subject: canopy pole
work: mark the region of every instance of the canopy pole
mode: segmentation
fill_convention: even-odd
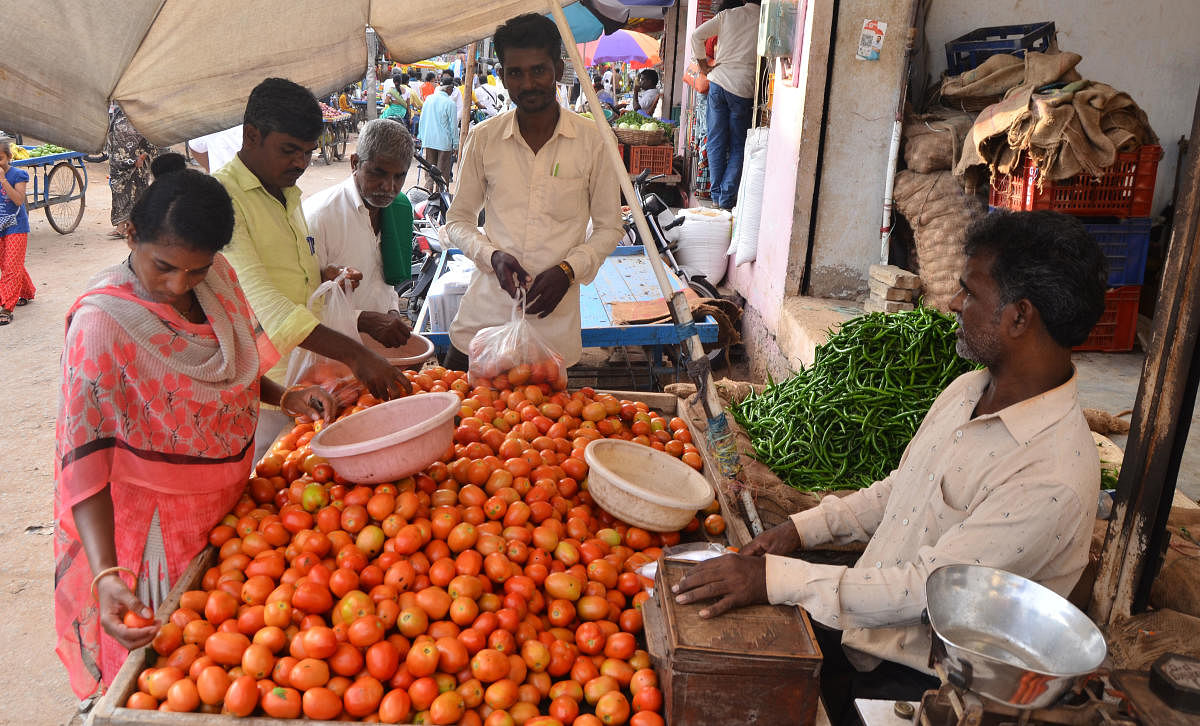
[[[464,72],[463,87],[464,98],[463,103],[463,113],[460,122],[460,137],[459,150],[464,147],[469,130],[474,100],[473,82],[476,47],[476,43],[472,42],[468,46]]]
[[[373,120],[377,118],[378,112],[376,103],[377,85],[376,65],[378,54],[378,36],[372,28],[368,27],[366,32],[368,59],[366,76],[363,89],[365,101],[364,112],[365,120]]]
[[[687,371],[697,387],[697,394],[703,406],[708,422],[707,436],[712,453],[719,466],[719,474],[733,490],[739,492],[754,535],[762,534],[763,527],[749,491],[736,479],[740,472],[740,461],[722,404],[713,381],[710,366],[682,288],[676,290],[658,252],[642,209],[632,201],[637,199],[630,177],[618,151],[616,138],[606,121],[603,110],[592,83],[581,83],[593,121],[601,133],[606,154],[616,169],[619,182],[625,197],[629,201],[634,224],[644,243],[643,247],[659,286],[667,300],[676,329],[685,335],[683,343],[688,358]],[[577,71],[585,67],[568,22],[557,0],[552,0],[549,5],[570,60]]]

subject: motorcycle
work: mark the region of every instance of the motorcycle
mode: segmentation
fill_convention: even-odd
[[[645,194],[645,187],[664,175],[650,175],[649,170],[644,170],[632,179],[635,195],[635,200],[644,212],[655,245],[671,272],[702,298],[719,298],[720,294],[715,286],[702,274],[692,275],[678,263],[674,253],[677,243],[667,239],[666,232],[682,225],[687,219],[683,216],[676,216],[664,225],[659,218],[669,213],[670,209],[656,193]],[[626,212],[622,215],[627,238],[634,244],[644,244],[634,224],[632,212]]]

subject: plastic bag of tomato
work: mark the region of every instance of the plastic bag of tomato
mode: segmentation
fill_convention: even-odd
[[[625,525],[594,505],[586,490],[585,445],[601,436],[625,438],[672,453],[699,469],[702,463],[684,420],[665,418],[642,404],[587,390],[551,393],[536,385],[498,390],[468,384],[465,374],[436,367],[408,374],[416,392],[451,390],[464,399],[454,441],[441,459],[418,476],[370,487],[345,481],[306,447],[317,427],[299,423],[260,461],[241,501],[209,537],[218,554],[197,589],[186,591],[153,642],[155,665],[142,671],[125,707],[216,714],[394,723],[558,726],[661,725],[662,695],[647,652],[639,646],[646,579],[634,572],[681,538],[681,533],[654,533]],[[378,402],[365,393],[344,416]],[[710,515],[704,528],[719,533],[719,515]]]
[[[512,318],[508,323],[479,330],[469,343],[471,385],[501,390],[522,387],[528,384],[543,384],[553,391],[564,391],[567,387],[567,373],[562,356],[552,349],[542,336],[527,320],[523,309],[524,293],[514,304]]]

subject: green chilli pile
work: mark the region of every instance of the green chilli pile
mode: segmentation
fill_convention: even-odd
[[[803,490],[858,489],[885,477],[895,466],[934,400],[957,376],[978,366],[956,355],[956,320],[935,310],[922,307],[908,312],[867,314],[848,321],[822,345],[817,348],[813,365],[732,407],[733,416],[751,437],[756,457],[790,486]]]

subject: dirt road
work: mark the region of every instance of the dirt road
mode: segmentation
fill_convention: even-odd
[[[4,372],[6,386],[0,404],[0,533],[6,552],[6,563],[0,570],[0,697],[0,724],[65,724],[75,713],[78,702],[68,685],[66,674],[54,652],[52,518],[54,428],[60,376],[59,362],[65,313],[93,274],[122,260],[129,251],[123,241],[108,238],[110,198],[107,182],[107,164],[88,165],[87,207],[79,227],[71,235],[58,235],[49,225],[42,209],[32,212],[27,267],[38,290],[34,303],[16,309],[14,323],[0,328],[0,371]],[[299,183],[307,195],[345,179],[350,172],[348,160],[327,165],[317,158]]]

